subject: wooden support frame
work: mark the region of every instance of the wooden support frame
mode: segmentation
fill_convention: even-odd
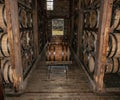
[[[16,0],[5,0],[6,15],[7,21],[7,27],[8,37],[10,48],[10,52],[11,62],[13,70],[13,81],[14,79],[13,85],[16,91],[20,90],[22,88],[21,84],[22,85],[21,83],[23,82],[23,71],[22,67],[21,52],[20,36],[19,24],[18,15],[18,1]]]
[[[82,40],[82,36],[83,24],[83,14],[81,4],[81,2],[83,1],[79,0],[79,5],[78,9],[79,13],[78,26],[78,44],[77,55],[78,57],[82,54],[80,54],[80,49]]]
[[[96,55],[95,68],[94,76],[95,86],[95,91],[100,92],[102,92],[104,88],[104,83],[103,81],[104,77],[104,73],[106,61],[107,50],[108,44],[108,40],[110,28],[111,17],[112,13],[112,8],[113,0],[101,0],[100,15],[100,20],[99,18],[100,22],[98,31],[97,42],[97,51]]]
[[[37,58],[39,54],[38,40],[38,0],[33,0],[32,8],[33,10],[33,23],[34,37],[34,45],[35,57]]]
[[[70,38],[70,41],[73,41],[71,40],[73,35],[74,22],[74,0],[71,0],[71,4],[70,5],[72,9],[69,10],[71,10],[70,13],[70,21],[71,19],[70,23],[71,21],[70,26],[70,30],[71,28],[70,32],[71,34],[69,38]]]

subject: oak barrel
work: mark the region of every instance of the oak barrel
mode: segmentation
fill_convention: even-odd
[[[64,36],[52,36],[51,40],[50,41],[50,42],[58,44],[59,43],[61,43],[65,41],[63,37]]]
[[[120,9],[116,9],[113,11],[112,20],[112,26],[111,24],[112,29],[120,30],[120,22],[119,24],[120,16]]]
[[[108,51],[107,57],[120,57],[120,45],[119,47],[120,43],[120,34],[118,33],[111,33],[109,36],[108,48],[107,52]]]
[[[21,32],[21,41],[22,49],[25,50],[29,48],[29,47],[33,45],[33,33],[30,31],[25,31]]]
[[[88,36],[89,36],[87,31],[84,31],[83,34],[82,39],[82,43],[83,47],[82,45],[83,49],[86,49],[88,45]]]
[[[91,13],[88,12],[84,13],[84,26],[85,28],[89,28],[90,26],[90,14]]]
[[[89,70],[91,73],[94,72],[95,64],[95,57],[93,55],[89,54],[88,59],[88,66]]]
[[[20,9],[19,14],[20,26],[20,28],[27,28],[27,21],[28,21],[27,17],[27,13],[24,8],[20,8],[19,11]]]
[[[46,50],[46,55],[47,61],[69,61],[70,59],[70,49],[68,45],[63,43],[61,44],[51,44],[49,43]]]
[[[0,47],[1,45],[0,52],[0,57],[6,57],[10,56],[10,51],[8,39],[8,35],[5,33],[3,33],[0,38]]]
[[[89,17],[90,24],[90,28],[98,28],[99,20],[99,10],[95,9],[97,10],[91,10],[90,13],[90,19]]]
[[[120,72],[119,58],[108,58],[107,61],[105,69],[106,74],[107,73],[115,73]]]
[[[86,50],[90,52],[90,51],[94,51],[95,52],[96,51],[96,47],[97,35],[95,32],[89,31],[84,31],[83,37],[82,38],[82,42],[84,50]]]
[[[11,64],[9,59],[4,59],[2,60],[1,61],[1,66],[2,76],[5,83],[13,83],[13,72]]]
[[[23,71],[25,71],[28,66],[29,61],[28,63],[29,60],[29,56],[27,51],[26,50],[22,56],[22,63]]]
[[[27,15],[27,23],[28,27],[32,27],[33,21],[31,12],[28,12]]]
[[[115,73],[120,72],[120,70],[119,59],[117,58],[107,58],[107,60],[105,68],[105,73]],[[94,72],[95,66],[95,57],[93,55],[89,55],[88,60],[88,64],[89,70],[91,73]]]
[[[85,49],[83,52],[83,58],[85,67],[86,66],[88,65],[88,53]]]
[[[91,31],[90,33],[88,30],[88,36],[87,40],[88,38],[88,43],[86,44],[88,44],[87,48],[89,52],[93,51],[96,52],[96,46],[97,38],[97,34],[96,33]]]
[[[0,4],[0,26],[5,32],[7,28],[5,27],[7,26],[6,15],[5,5],[4,4]]]

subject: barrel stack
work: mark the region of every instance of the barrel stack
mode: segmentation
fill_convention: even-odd
[[[53,61],[56,62],[61,62],[61,65],[63,61],[67,63],[68,62],[70,61],[70,57],[71,53],[70,52],[70,48],[68,44],[66,39],[62,36],[53,36],[47,46],[46,51],[46,61],[49,62]]]
[[[63,76],[60,78],[65,78],[63,77],[64,75],[66,79],[67,78],[68,66],[68,65],[72,63],[71,59],[70,58],[71,55],[70,48],[66,39],[62,36],[53,36],[48,44],[46,48],[46,63],[48,66],[48,78],[56,78],[57,76],[60,77],[56,79],[58,79],[61,77],[59,76]],[[59,74],[56,74],[57,73]]]

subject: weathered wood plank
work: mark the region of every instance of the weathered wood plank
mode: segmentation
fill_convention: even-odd
[[[81,4],[82,0],[79,0],[79,15],[78,28],[78,43],[77,56],[80,57],[81,57],[81,53],[80,48],[82,44],[81,45],[82,41],[81,43],[82,39],[82,35],[83,27],[83,14]]]
[[[101,91],[103,90],[104,86],[103,80],[104,76],[105,65],[106,61],[107,50],[108,44],[108,39],[110,26],[111,16],[112,10],[112,6],[113,0],[101,0],[100,16],[100,21],[98,33],[97,39],[98,37],[97,44],[97,49],[96,58],[95,67],[96,65],[95,69],[94,78],[96,86],[95,90],[100,92]]]
[[[34,32],[33,30],[34,34],[34,45],[35,57],[38,57],[39,53],[38,44],[38,2],[37,4],[38,0],[32,0],[33,2],[32,6],[33,5],[32,7],[33,11],[33,26]]]
[[[14,87],[17,91],[19,88],[19,86],[22,81],[23,77],[22,74],[23,76],[22,72],[23,72],[22,66],[21,53],[20,35],[19,25],[18,16],[18,4],[17,0],[5,0],[6,13],[7,23],[7,27],[8,37],[10,48],[10,55],[11,59],[12,67],[14,70],[13,76],[14,80]]]

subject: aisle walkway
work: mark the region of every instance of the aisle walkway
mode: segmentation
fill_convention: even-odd
[[[30,79],[29,77],[28,85],[26,89],[24,94],[19,97],[7,97],[6,100],[120,100],[120,97],[114,95],[114,96],[107,95],[101,96],[99,96],[93,93],[88,79],[85,73],[82,68],[75,63],[75,60],[73,63],[68,69],[67,80],[63,71],[63,73],[58,73],[52,74],[52,75],[49,79],[48,76],[48,68],[45,64],[45,61],[43,60],[39,60],[39,62],[36,67],[32,73]],[[63,75],[60,75],[61,74]]]

